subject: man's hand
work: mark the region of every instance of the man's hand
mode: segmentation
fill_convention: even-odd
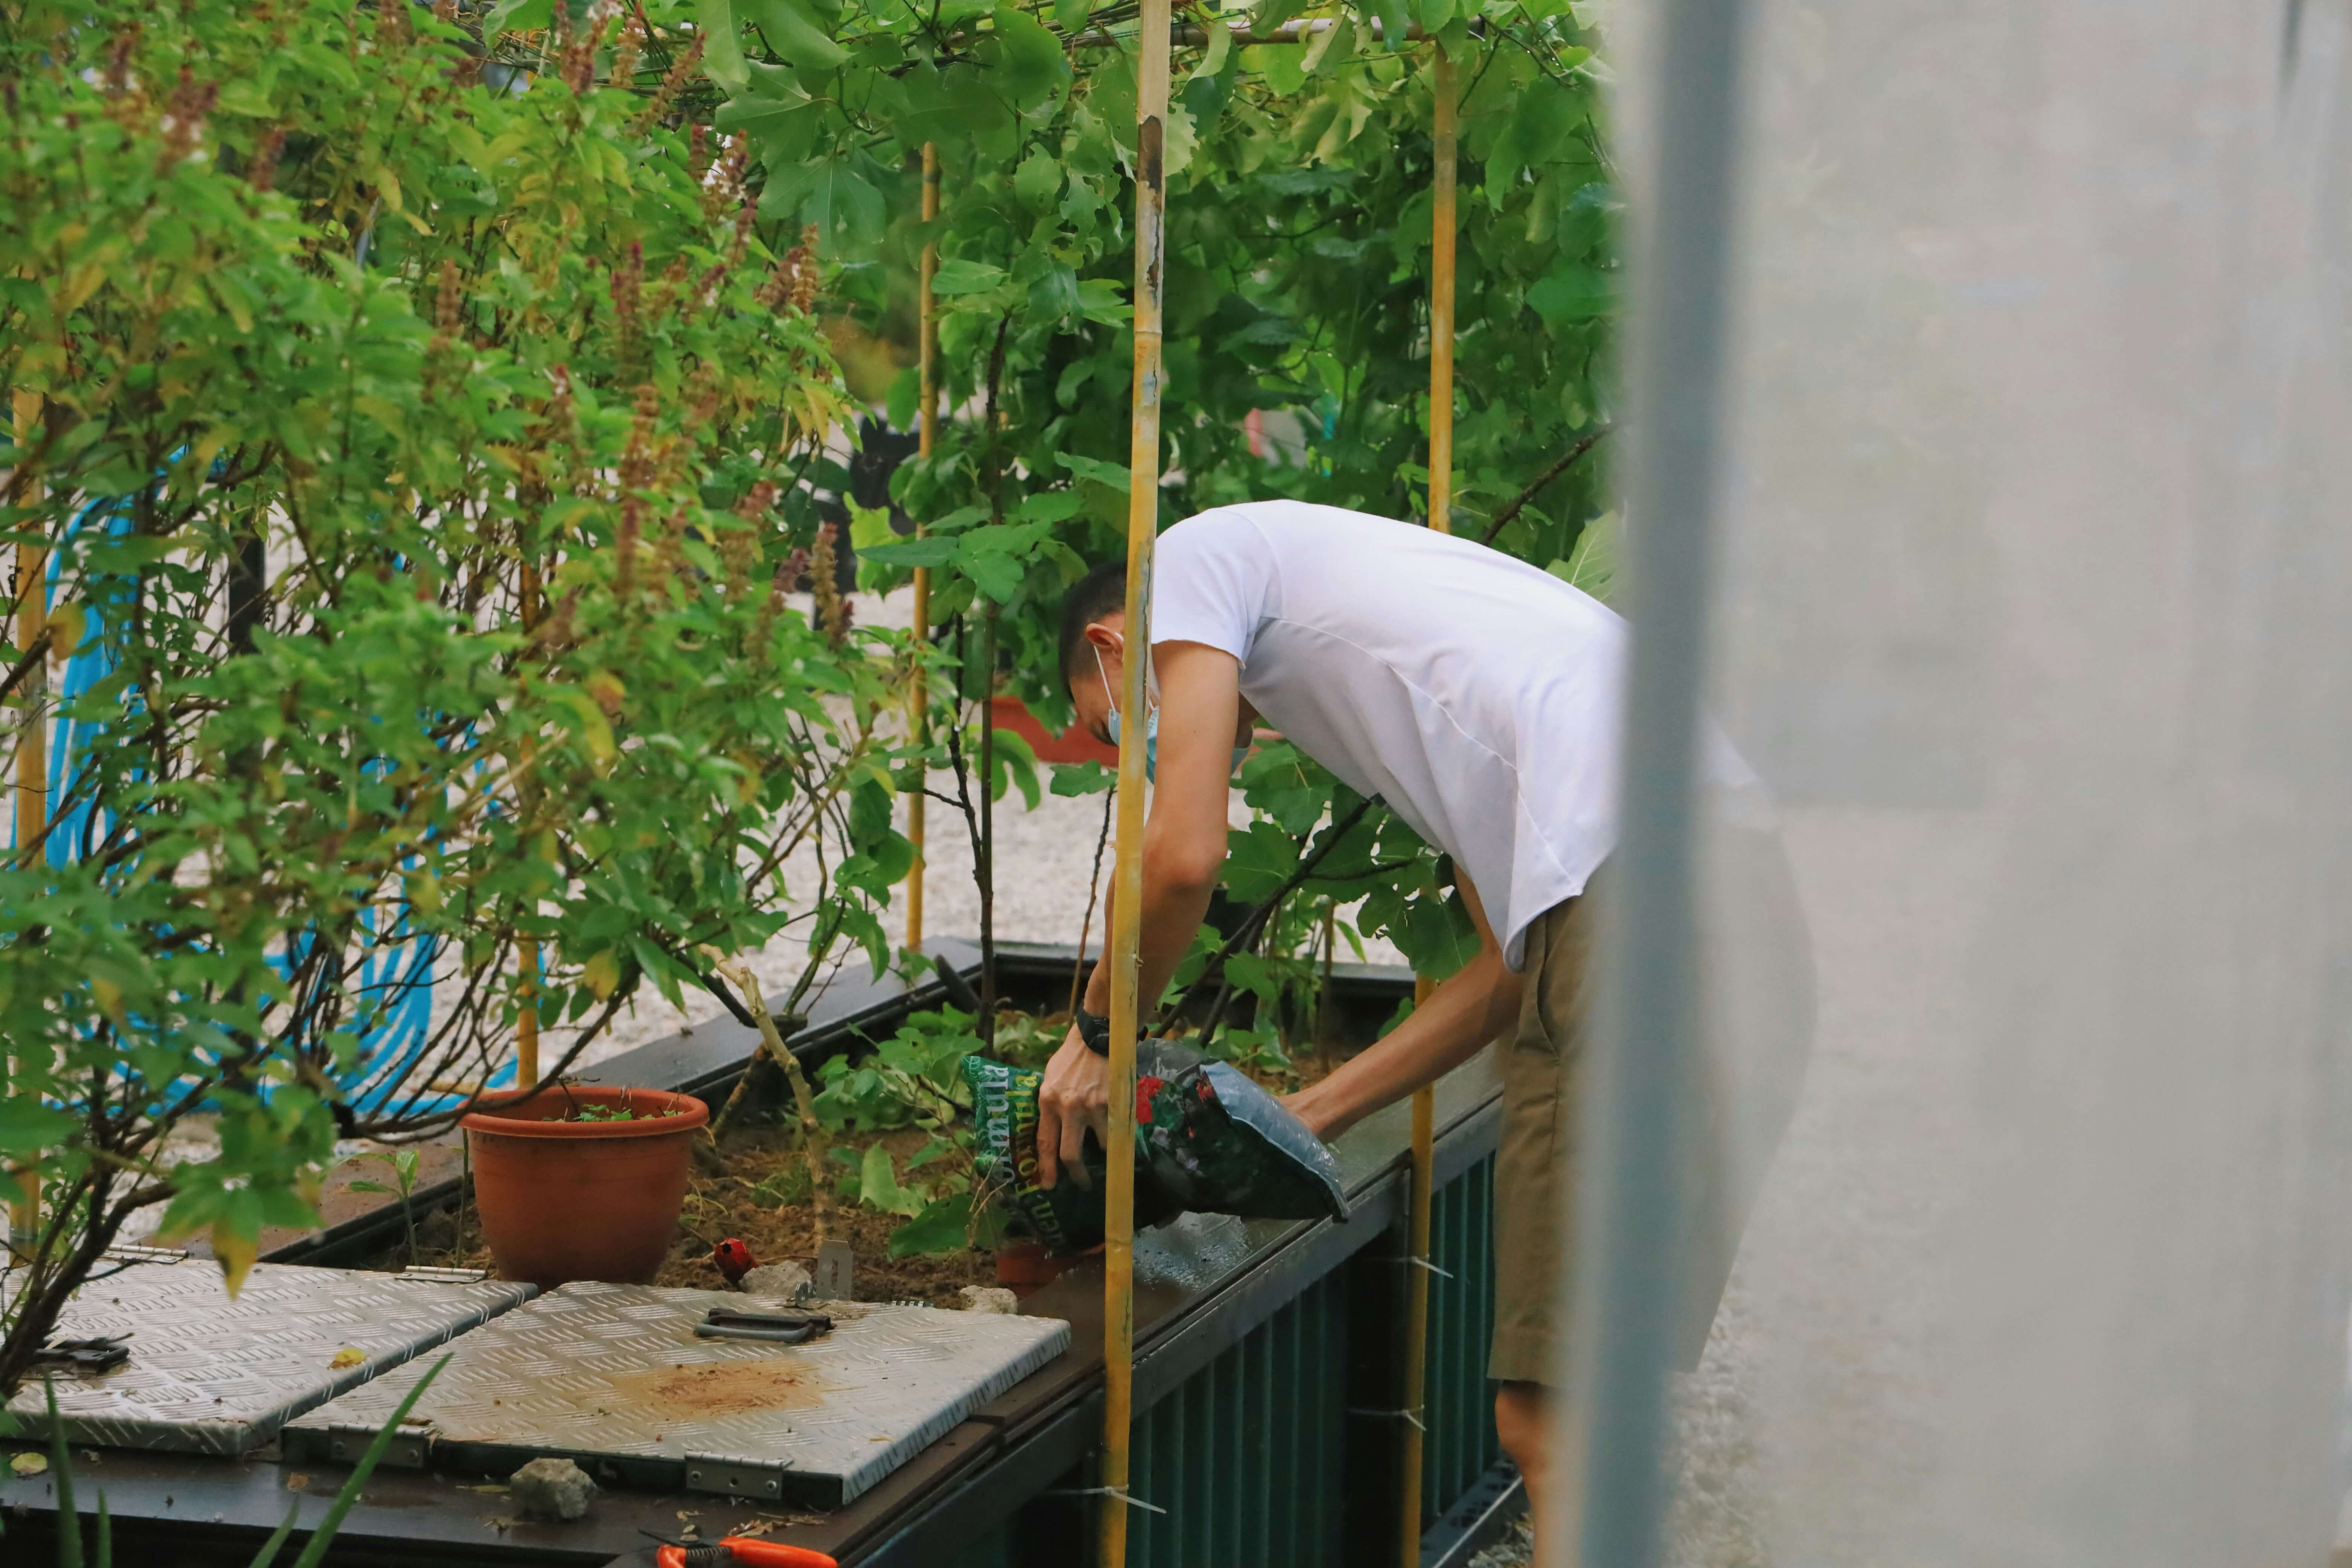
[[[1038,1184],[1043,1188],[1055,1188],[1064,1167],[1081,1188],[1090,1189],[1093,1182],[1082,1161],[1085,1134],[1090,1126],[1104,1147],[1108,1148],[1108,1060],[1089,1050],[1074,1026],[1046,1068],[1039,1091],[1038,1154]]]

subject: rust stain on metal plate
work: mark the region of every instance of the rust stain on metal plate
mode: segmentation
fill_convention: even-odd
[[[688,1418],[743,1415],[762,1411],[809,1408],[823,1403],[826,1383],[815,1368],[796,1358],[792,1360],[744,1360],[675,1365],[613,1377],[612,1394],[640,1415],[671,1414]]]

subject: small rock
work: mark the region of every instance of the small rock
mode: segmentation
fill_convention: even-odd
[[[593,1479],[570,1458],[541,1458],[529,1462],[512,1474],[509,1481],[511,1500],[524,1517],[545,1521],[572,1521],[583,1517],[597,1489]]]
[[[960,1289],[964,1310],[992,1314],[1014,1315],[1018,1310],[1016,1293],[1009,1289],[994,1287],[966,1286]]]
[[[791,1300],[813,1282],[808,1269],[799,1263],[786,1261],[756,1267],[745,1272],[740,1282],[740,1289],[751,1294]]]

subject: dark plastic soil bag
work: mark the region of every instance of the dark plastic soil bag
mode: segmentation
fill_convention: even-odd
[[[1347,1218],[1337,1164],[1328,1148],[1271,1095],[1236,1069],[1166,1041],[1146,1040],[1138,1046],[1136,1221],[1142,1227],[1190,1210],[1258,1218]],[[1090,1137],[1085,1149],[1091,1190],[1066,1179],[1049,1192],[1036,1185],[1037,1093],[1044,1073],[973,1056],[965,1058],[961,1068],[972,1091],[977,1129],[976,1173],[982,1186],[1001,1186],[1015,1216],[1053,1252],[1082,1251],[1101,1242],[1104,1234],[1103,1152]]]

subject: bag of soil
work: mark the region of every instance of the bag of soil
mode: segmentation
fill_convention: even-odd
[[[1136,1220],[1139,1226],[1153,1226],[1187,1210],[1255,1218],[1348,1217],[1339,1171],[1328,1149],[1261,1087],[1231,1067],[1166,1041],[1147,1039],[1137,1046]],[[1081,1251],[1100,1243],[1104,1233],[1103,1152],[1089,1137],[1084,1153],[1092,1188],[1066,1180],[1049,1191],[1036,1185],[1037,1093],[1044,1073],[971,1055],[961,1065],[972,1094],[977,1128],[976,1176],[982,1186],[1002,1185],[1013,1215],[1053,1252]]]

